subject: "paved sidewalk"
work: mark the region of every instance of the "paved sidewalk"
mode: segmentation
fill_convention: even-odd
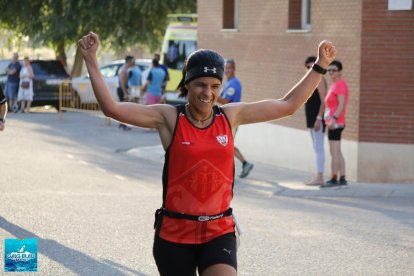
[[[236,160],[235,192],[248,193],[255,193],[270,196],[286,196],[309,197],[414,197],[414,183],[362,183],[350,182],[345,186],[329,188],[320,188],[317,186],[307,186],[303,183],[312,177],[311,173],[278,167],[269,164],[259,163],[255,163],[253,169],[247,178],[241,179],[238,176],[241,170],[241,164]],[[146,158],[160,162],[164,162],[164,151],[160,145],[155,146],[141,147],[128,150],[126,154],[134,155],[141,158]]]
[[[287,169],[261,163],[257,163],[248,178],[244,179],[236,178],[236,184],[242,182],[245,189],[255,192],[264,193],[270,196],[275,195],[309,197],[313,196],[328,197],[414,197],[414,183],[365,183],[349,182],[348,185],[330,188],[321,188],[318,186],[308,186],[303,183],[313,176],[306,172]]]

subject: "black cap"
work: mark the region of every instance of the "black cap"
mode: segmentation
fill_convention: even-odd
[[[186,84],[192,80],[201,77],[213,77],[219,79],[222,83],[224,72],[224,60],[222,56],[216,52],[211,50],[201,49],[192,53],[188,58],[186,66],[186,72],[184,82]]]

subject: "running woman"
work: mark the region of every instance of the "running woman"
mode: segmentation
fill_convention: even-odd
[[[209,50],[199,50],[192,53],[188,58],[183,69],[183,77],[179,86],[182,95],[187,97],[187,104],[176,107],[161,104],[149,105],[114,101],[100,72],[96,55],[100,42],[96,33],[90,33],[79,40],[79,45],[89,73],[95,95],[105,115],[129,124],[146,128],[156,128],[166,153],[163,174],[163,205],[156,213],[153,253],[160,275],[196,275],[196,270],[201,275],[237,275],[237,264],[235,226],[230,206],[233,195],[234,173],[234,149],[233,138],[235,131],[239,125],[275,120],[293,114],[303,105],[318,85],[328,66],[336,55],[336,50],[330,41],[322,41],[319,46],[317,59],[312,69],[281,99],[270,99],[257,102],[227,104],[220,107],[216,106],[216,101],[220,94],[224,71],[224,59],[216,52]]]

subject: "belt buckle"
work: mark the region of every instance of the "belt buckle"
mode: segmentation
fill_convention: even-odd
[[[203,222],[211,220],[210,219],[210,217],[208,216],[199,216],[198,219],[198,221]]]

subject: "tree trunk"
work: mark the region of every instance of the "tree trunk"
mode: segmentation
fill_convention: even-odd
[[[56,59],[62,62],[62,64],[66,65],[67,59],[65,51],[65,42],[63,41],[59,41],[55,46],[56,55]]]
[[[64,67],[67,73],[69,74],[69,72],[67,66],[67,57],[65,51],[65,43],[64,41],[60,41],[55,45],[56,59],[60,61]]]
[[[75,56],[75,58],[71,74],[72,77],[76,77],[81,75],[82,73],[83,62],[83,58],[79,49],[80,48],[77,48]]]

